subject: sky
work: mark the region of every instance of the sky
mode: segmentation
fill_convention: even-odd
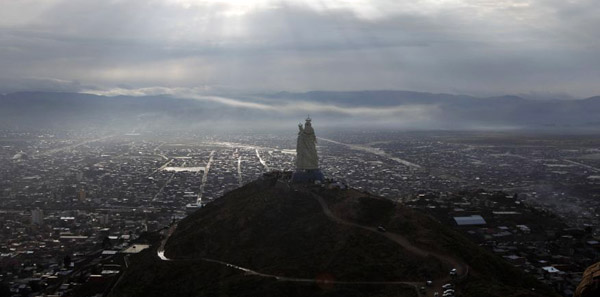
[[[36,90],[90,92],[109,95],[124,94],[136,95],[183,92],[200,95],[230,93],[299,92],[314,90],[404,90],[484,96],[512,94],[543,98],[583,98],[600,94],[600,17],[600,4],[595,0],[355,0],[238,0],[88,0],[0,0],[0,92]]]

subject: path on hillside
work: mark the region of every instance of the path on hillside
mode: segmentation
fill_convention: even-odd
[[[383,236],[391,240],[410,252],[418,255],[422,257],[426,257],[431,256],[439,259],[457,270],[457,278],[463,278],[468,274],[469,270],[468,265],[467,265],[458,259],[447,255],[425,250],[412,244],[409,240],[400,234],[388,232],[380,232],[377,228],[358,224],[344,220],[334,215],[329,208],[329,207],[322,197],[311,192],[306,192],[318,201],[325,215],[336,223],[363,229]],[[427,288],[427,296],[433,296],[433,293],[444,284],[448,283],[452,281],[452,277],[447,275],[441,278],[433,280],[433,284]]]
[[[247,275],[250,275],[274,279],[278,281],[290,282],[313,283],[327,285],[331,284],[338,285],[404,285],[413,287],[419,297],[421,295],[418,289],[419,285],[422,285],[422,282],[390,281],[345,281],[329,280],[305,278],[289,277],[264,273],[230,263],[210,258],[184,259],[171,259],[166,257],[165,252],[165,247],[166,243],[177,227],[177,223],[174,223],[170,228],[166,230],[166,234],[157,250],[157,255],[159,259],[163,261],[176,262],[202,261],[207,262],[220,264],[243,272]]]
[[[166,257],[165,252],[165,246],[168,240],[178,226],[175,222],[166,232],[165,236],[157,250],[157,255],[161,261],[200,261],[216,263],[239,270],[245,273],[245,274],[274,279],[278,281],[295,282],[324,284],[345,285],[405,285],[412,286],[415,290],[418,296],[422,296],[418,286],[423,286],[425,281],[420,282],[408,281],[339,281],[291,277],[262,273],[251,269],[215,259],[206,258],[188,259],[171,259]],[[468,266],[456,258],[431,251],[425,250],[412,244],[409,240],[402,235],[390,232],[382,232],[373,227],[362,225],[344,220],[334,215],[327,204],[322,197],[307,190],[307,193],[317,200],[324,214],[331,220],[337,223],[373,232],[385,237],[399,245],[403,248],[412,253],[424,257],[432,256],[439,259],[452,267],[457,269],[457,278],[464,278],[468,273]],[[426,296],[433,296],[433,293],[437,291],[441,292],[441,286],[452,281],[452,278],[448,275],[434,280],[432,285],[427,288]]]
[[[463,263],[457,259],[449,256],[430,251],[425,250],[412,244],[409,240],[400,234],[388,232],[382,232],[373,227],[362,225],[344,220],[334,215],[329,208],[326,202],[320,196],[310,193],[320,204],[325,215],[337,223],[363,229],[383,236],[388,238],[412,253],[416,254],[423,257],[432,256],[438,258],[453,267],[458,269],[463,266]]]

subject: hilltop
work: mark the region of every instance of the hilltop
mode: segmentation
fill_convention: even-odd
[[[113,296],[390,296],[422,296],[419,289],[428,279],[434,282],[425,293],[429,297],[445,283],[456,282],[458,296],[553,296],[549,290],[533,279],[529,278],[511,266],[430,217],[382,198],[352,189],[291,185],[278,175],[271,174],[237,189],[194,213],[171,227],[159,244],[131,258],[130,266],[112,292]],[[457,268],[457,276],[451,278],[449,271]]]

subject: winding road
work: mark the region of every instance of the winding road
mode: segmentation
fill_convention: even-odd
[[[319,202],[324,213],[328,218],[340,224],[363,229],[383,236],[396,243],[405,249],[413,253],[422,257],[426,257],[431,256],[439,259],[444,262],[449,266],[457,269],[457,278],[464,278],[468,273],[469,267],[457,259],[456,258],[431,251],[427,251],[414,245],[406,238],[400,234],[389,232],[381,232],[374,227],[366,226],[344,220],[334,215],[329,208],[323,198],[313,193],[308,193]],[[432,296],[436,288],[439,288],[443,285],[452,281],[452,277],[448,276],[431,281],[434,283],[429,287],[427,289],[427,296]]]
[[[251,269],[215,259],[206,258],[192,259],[171,259],[166,257],[165,252],[165,246],[168,240],[178,226],[175,222],[166,232],[165,236],[157,250],[157,256],[163,261],[188,261],[199,260],[207,262],[216,263],[244,272],[245,274],[274,279],[278,281],[309,283],[345,285],[406,285],[414,288],[418,296],[423,296],[422,292],[419,290],[419,286],[423,286],[424,282],[404,281],[341,281],[291,277],[262,273]],[[337,223],[373,232],[385,237],[411,252],[422,257],[432,256],[439,259],[448,265],[457,269],[457,278],[464,278],[469,272],[468,266],[457,259],[450,256],[437,253],[432,251],[428,251],[414,245],[406,238],[402,235],[390,232],[381,232],[374,227],[366,226],[347,221],[335,216],[331,211],[323,198],[309,191],[305,191],[318,201],[324,214],[331,220]],[[426,288],[425,296],[433,296],[434,291],[440,291],[443,284],[451,282],[452,278],[448,275],[441,278],[434,280],[432,285]]]

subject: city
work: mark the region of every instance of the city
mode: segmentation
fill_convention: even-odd
[[[95,0],[0,0],[0,297],[70,296],[75,297],[161,297],[166,296],[259,297],[599,297],[600,293],[600,42],[600,2],[589,0],[563,1],[525,0],[430,0],[408,1],[376,0]]]
[[[0,277],[4,289],[20,296],[39,293],[85,295],[90,292],[104,293],[127,264],[128,256],[149,247],[146,238],[220,197],[225,193],[257,179],[267,172],[294,170],[295,138],[293,134],[226,134],[210,136],[188,132],[172,133],[141,132],[104,134],[67,131],[29,132],[1,131],[0,136],[0,210],[1,215]],[[452,226],[476,242],[552,287],[562,296],[572,296],[584,269],[600,259],[600,190],[600,142],[592,136],[527,135],[523,134],[469,132],[365,132],[320,130],[318,145],[321,169],[328,181],[378,195],[426,213],[443,223]]]

